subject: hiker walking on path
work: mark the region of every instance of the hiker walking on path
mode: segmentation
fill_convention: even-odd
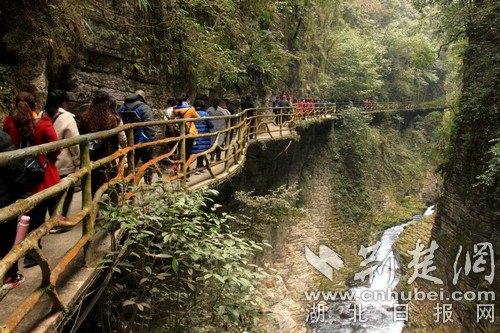
[[[192,118],[196,119],[200,118],[200,117],[194,108],[190,103],[190,96],[184,93],[178,98],[178,105],[174,107],[170,119],[173,120],[177,117],[182,118]],[[185,140],[185,158],[187,162],[192,153],[192,149],[194,142],[194,136],[198,135],[198,131],[194,122],[186,122],[187,131],[186,135],[188,136]],[[185,169],[189,170],[189,165],[187,165]]]
[[[290,120],[290,115],[289,117],[290,109],[290,104],[288,100],[286,95],[283,95],[279,105],[282,109],[281,110],[282,115],[282,119],[281,119],[283,123]]]
[[[48,94],[44,111],[40,112],[39,118],[46,116],[50,118],[59,140],[65,139],[78,136],[79,133],[74,114],[67,111],[67,104],[69,101],[69,97],[66,91],[60,90],[56,90]],[[75,145],[68,148],[63,148],[55,163],[58,172],[61,179],[78,170],[80,166],[80,150],[79,145]],[[67,192],[60,218],[61,221],[68,221],[67,216],[74,193],[74,186],[70,186]],[[51,229],[50,233],[57,233],[70,230],[68,229],[55,227]]]
[[[164,116],[164,120],[170,120],[174,107],[177,106],[177,99],[173,98],[169,98],[167,102],[167,108],[163,111]],[[165,138],[169,138],[178,136],[181,133],[176,133],[179,132],[175,130],[174,131],[173,126],[166,125],[165,128]],[[171,151],[175,147],[176,143],[175,141],[171,141],[171,142],[165,144],[167,151]],[[172,153],[171,158],[173,159],[177,159],[178,155],[177,148],[176,151]],[[176,163],[174,167],[177,167]]]
[[[121,117],[124,124],[140,122],[146,122],[153,121],[154,119],[153,113],[150,107],[146,102],[146,96],[144,90],[136,90],[135,93],[126,97],[123,105],[119,110],[120,117]],[[152,141],[155,139],[155,132],[153,127],[147,126],[145,127],[141,127],[134,130],[134,143],[144,143]],[[135,162],[136,166],[140,159],[144,165],[153,158],[153,151],[151,147],[135,149]],[[152,184],[153,169],[152,167],[148,167],[143,178],[147,184]]]
[[[196,100],[193,105],[195,109],[198,114],[203,120],[195,122],[195,127],[196,125],[199,134],[206,134],[210,133],[210,129],[214,128],[214,121],[202,118],[210,116],[205,110],[206,106],[204,100]],[[195,154],[199,154],[204,152],[212,147],[211,139],[210,135],[205,137],[199,137],[195,139],[195,145],[193,146],[192,153]],[[196,168],[204,168],[204,156],[197,156]],[[204,170],[198,170],[195,174],[202,174]]]
[[[218,141],[215,141],[217,137],[215,134],[212,138],[212,144],[216,144],[218,146],[215,150],[215,155],[216,161],[221,161],[221,147],[224,147],[226,139],[227,133],[223,131],[227,128],[227,119],[217,119],[213,120],[214,124],[214,132],[218,132]],[[210,116],[225,116],[230,115],[229,111],[222,106],[226,106],[225,102],[218,99],[215,99],[211,107],[207,111]],[[213,161],[213,154],[212,159]]]
[[[15,103],[17,108],[16,115],[5,117],[3,129],[7,134],[9,134],[16,149],[58,141],[57,135],[50,118],[46,116],[38,119],[33,119],[33,113],[36,112],[37,103],[33,95],[27,92],[20,92],[16,97]],[[28,179],[28,185],[32,194],[37,193],[56,184],[61,180],[55,164],[56,159],[60,152],[60,149],[46,154],[38,156],[40,163],[45,169],[42,180],[30,184]],[[35,230],[44,223],[48,207],[55,207],[57,197],[53,197],[40,203],[36,206],[27,214],[31,218],[28,232]],[[33,257],[26,255],[24,262],[24,267],[28,268],[38,264]],[[41,248],[41,241],[38,246]]]
[[[79,124],[80,134],[95,133],[112,129],[118,126],[118,121],[116,116],[109,111],[110,95],[106,92],[101,90],[97,91],[88,109],[81,116]],[[90,161],[96,161],[112,154],[119,149],[119,141],[118,136],[107,137],[107,138],[93,140],[89,141]],[[92,171],[91,184],[91,190],[93,196],[99,188],[117,175],[117,169],[116,165],[111,165],[107,164],[99,167]]]
[[[255,128],[256,123],[256,119],[254,118],[255,114],[255,109],[254,111],[255,106],[253,102],[252,97],[251,95],[247,95],[243,101],[241,103],[241,107],[242,111],[248,110],[246,114],[247,119],[249,119],[249,139],[253,139],[255,136],[256,126]]]

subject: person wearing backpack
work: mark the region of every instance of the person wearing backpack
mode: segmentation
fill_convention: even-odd
[[[241,109],[242,111],[246,111],[246,118],[249,119],[249,125],[248,123],[249,129],[248,128],[249,135],[249,139],[253,139],[256,135],[256,126],[255,109],[254,111],[255,106],[251,95],[247,95],[243,101],[241,101]]]
[[[15,116],[9,116],[4,119],[3,131],[9,134],[16,149],[58,141],[57,135],[50,118],[46,116],[38,119],[33,119],[33,112],[36,112],[36,108],[37,104],[34,96],[28,92],[20,92],[16,97],[15,103],[17,110]],[[60,152],[59,150],[43,155],[38,156],[40,163],[45,169],[42,180],[38,183],[29,184],[30,190],[32,194],[40,192],[56,184],[61,180],[55,164],[56,159]],[[40,203],[32,209],[27,214],[31,219],[28,231],[30,232],[36,229],[44,223],[48,207],[54,207],[58,197],[53,197]],[[23,267],[27,268],[37,265],[37,262],[30,256],[26,254]],[[38,246],[41,248],[41,241]]]
[[[205,137],[199,137],[195,139],[195,144],[192,149],[192,154],[200,154],[211,148],[212,144],[211,141],[211,137],[207,136]],[[195,125],[200,135],[210,133],[210,129],[214,128],[214,122],[211,120],[203,119],[203,120],[195,122]],[[198,114],[202,118],[209,117],[209,114],[205,111],[206,105],[204,101],[199,99],[194,102],[193,106]],[[196,168],[200,169],[205,167],[204,162],[204,156],[202,155],[197,157]],[[199,170],[194,173],[198,175],[203,173],[203,170]]]
[[[78,136],[79,133],[74,114],[66,111],[67,105],[69,101],[69,97],[67,92],[62,90],[55,90],[48,94],[44,111],[40,112],[39,117],[48,116],[52,121],[53,126],[60,140]],[[74,146],[62,149],[61,154],[58,156],[55,164],[61,179],[78,170],[80,166],[80,149],[78,144]],[[73,186],[68,189],[60,218],[61,221],[68,221],[67,217],[74,192]],[[64,232],[70,230],[67,228],[55,227],[50,230],[51,234]]]
[[[143,90],[136,90],[134,94],[128,95],[125,99],[123,106],[118,110],[124,124],[139,122],[149,122],[154,120],[153,112],[150,107],[146,102],[145,93]],[[155,131],[153,127],[147,126],[145,127],[141,127],[134,130],[134,144],[149,142],[155,140]],[[135,162],[136,166],[140,159],[144,165],[153,158],[153,153],[152,148],[148,147],[135,150]],[[147,184],[152,184],[153,169],[152,167],[148,167],[143,178]]]
[[[170,119],[173,120],[177,118],[194,118],[198,119],[201,118],[198,114],[195,109],[190,103],[190,97],[184,92],[178,99],[178,105],[174,107]],[[187,162],[192,153],[192,149],[194,142],[194,137],[198,135],[198,131],[194,122],[186,122],[185,130],[187,131],[186,135],[185,146],[185,158]],[[189,170],[189,164],[185,167]]]

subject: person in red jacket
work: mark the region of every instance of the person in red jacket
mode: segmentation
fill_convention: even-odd
[[[300,98],[302,99],[298,102],[298,106],[297,115],[298,115],[300,119],[305,119],[305,109],[306,103],[305,98]]]
[[[32,115],[36,110],[37,103],[33,95],[27,92],[20,92],[16,97],[16,103],[17,111],[15,115],[6,117],[4,120],[3,130],[10,136],[16,149],[57,141],[59,141],[50,117],[44,116],[40,119],[35,120]],[[32,194],[37,193],[58,183],[60,179],[55,163],[60,150],[51,152],[46,155],[40,155],[39,158],[42,165],[46,164],[44,159],[48,158],[48,163],[45,171],[43,180],[38,184],[34,185],[30,188]],[[49,206],[54,206],[57,198],[53,197],[40,203],[27,214],[31,219],[29,228],[29,232],[37,228],[44,223],[47,210]],[[25,268],[31,267],[37,265],[36,261],[30,256],[26,256],[24,263]]]

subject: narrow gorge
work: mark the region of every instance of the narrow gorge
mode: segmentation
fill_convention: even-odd
[[[231,199],[234,191],[251,191],[254,196],[265,195],[267,190],[283,185],[297,184],[300,191],[299,206],[307,211],[307,216],[265,226],[267,233],[257,235],[267,241],[274,240],[273,245],[260,260],[269,262],[277,272],[275,280],[269,283],[274,297],[270,299],[271,311],[279,314],[278,326],[281,332],[306,332],[306,318],[312,303],[305,300],[304,292],[313,291],[344,291],[355,285],[354,274],[364,269],[360,265],[363,258],[357,254],[361,246],[368,247],[376,242],[386,228],[403,223],[416,214],[421,214],[427,206],[435,201],[441,188],[441,178],[436,172],[440,152],[435,140],[444,134],[449,123],[448,114],[437,112],[425,115],[406,115],[406,119],[397,115],[385,114],[374,117],[361,114],[355,109],[336,120],[326,120],[298,129],[298,134],[293,140],[281,139],[250,145],[245,170],[221,189],[221,200],[232,206],[235,213],[245,211],[245,207]],[[306,261],[304,251],[305,245],[317,253],[319,245],[325,245],[340,255],[344,264],[343,268],[335,271],[331,281],[323,276]],[[278,237],[272,237],[272,229],[277,229]],[[271,156],[280,156],[273,160]]]

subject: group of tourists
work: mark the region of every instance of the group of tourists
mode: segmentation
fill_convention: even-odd
[[[66,109],[69,98],[65,91],[57,90],[48,94],[44,111],[38,114],[36,98],[28,92],[20,92],[16,97],[15,102],[16,110],[15,114],[5,117],[0,137],[1,152],[43,144],[79,135],[79,131],[73,114],[69,113]],[[72,147],[50,152],[44,155],[38,156],[38,160],[44,171],[40,178],[29,177],[25,170],[24,162],[12,163],[1,167],[0,178],[0,206],[4,207],[22,198],[26,198],[58,183],[60,179],[75,171],[80,166],[80,157],[79,146]],[[36,229],[44,222],[47,210],[51,215],[55,208],[57,197],[53,197],[38,204],[28,212],[23,214],[30,217],[29,231]],[[17,223],[17,217],[0,225],[2,240],[0,248],[0,256],[2,257],[10,251],[16,237]],[[24,281],[24,276],[18,272],[18,263],[16,262],[10,268],[4,276],[3,282],[14,288]],[[60,220],[67,220],[66,216],[72,199],[73,191],[69,190],[67,194]],[[28,268],[39,264],[29,254],[25,256],[24,267]],[[60,232],[60,229],[52,229],[52,233]],[[41,242],[37,245],[41,248]]]
[[[220,161],[222,150],[226,143],[227,131],[224,131],[231,125],[229,120],[223,118],[211,120],[200,118],[227,116],[232,114],[228,109],[227,101],[219,99],[214,99],[211,106],[207,108],[205,100],[201,99],[196,99],[192,104],[189,95],[183,93],[177,100],[173,99],[168,99],[168,106],[164,113],[164,120],[172,120],[182,118],[192,118],[200,120],[192,122],[186,122],[186,134],[199,137],[193,138],[186,138],[185,151],[185,157],[187,161],[192,154],[198,154],[196,161],[196,174],[203,174],[203,169],[206,165],[205,161],[207,157],[201,154],[213,147],[215,148],[210,155],[210,161]],[[173,129],[173,125],[166,126],[165,137],[179,136],[181,130]],[[233,113],[238,109],[234,108]]]
[[[43,110],[39,111],[37,101],[31,93],[23,91],[16,96],[14,114],[6,117],[3,123],[3,131],[0,131],[0,153],[74,137],[80,135],[110,130],[124,124],[135,122],[147,122],[155,120],[151,107],[147,104],[145,90],[138,90],[124,98],[124,102],[119,108],[117,99],[102,89],[96,92],[87,110],[80,115],[78,122],[74,114],[68,111],[69,94],[61,89],[48,93]],[[237,112],[238,108],[231,104],[231,113],[225,100],[217,99],[207,108],[204,100],[198,98],[192,105],[190,98],[186,93],[176,98],[169,98],[167,108],[163,111],[164,119],[193,118],[198,120],[187,122],[184,130],[186,135],[185,156],[186,160],[193,154],[200,154],[216,145],[210,157],[211,161],[220,161],[222,150],[226,142],[227,129],[231,121],[223,118],[211,120],[201,118],[224,116]],[[80,165],[80,151],[79,144],[38,156],[34,163],[41,165],[42,175],[40,179],[34,180],[28,176],[27,161],[21,161],[0,166],[0,207],[8,206],[19,199],[23,199],[57,184],[60,180],[79,169]],[[124,131],[118,135],[89,140],[90,160],[95,161],[112,154],[119,149],[127,146],[127,138]],[[37,204],[34,208],[22,215],[30,216],[29,232],[36,229],[44,223],[47,213],[53,216],[59,198],[55,196]],[[0,244],[0,258],[4,257],[14,245],[18,219],[14,218],[0,225],[2,240]],[[92,196],[105,183],[116,176],[118,171],[117,165],[100,167],[92,172],[91,181]],[[14,288],[24,281],[24,276],[20,273],[17,262],[12,265],[3,278],[4,284]],[[134,143],[145,143],[155,140],[156,133],[153,127],[146,126],[134,129]],[[143,147],[135,150],[135,163],[146,163],[153,158],[153,148]],[[68,221],[68,214],[75,190],[73,186],[67,191],[59,221]],[[208,156],[200,155],[196,160],[196,174],[202,173]],[[24,257],[24,267],[28,268],[40,264],[28,254]],[[247,96],[241,103],[241,109],[254,108],[251,96]],[[181,135],[172,125],[168,125],[165,131],[165,137]],[[153,176],[152,168],[147,168],[144,177],[146,183],[151,184]],[[55,227],[49,231],[54,234],[68,231],[69,228]],[[42,247],[40,240],[38,246]]]
[[[286,94],[282,94],[282,96],[276,96],[276,99],[272,102],[273,111],[276,116],[275,118],[275,122],[277,125],[281,125],[285,122],[291,120],[290,111],[290,107],[292,104],[297,106],[296,114],[299,119],[305,119],[309,115],[313,113],[316,104],[314,100],[310,98],[301,98],[296,104],[288,98]]]
[[[40,112],[35,98],[31,93],[22,91],[15,98],[15,114],[4,118],[3,131],[0,131],[0,151],[3,152],[43,144],[73,137],[84,134],[108,130],[124,124],[117,108],[117,100],[104,91],[98,91],[95,95],[86,111],[82,114],[78,123],[74,115],[67,110],[69,99],[68,92],[56,89],[48,94],[44,109]],[[26,160],[1,166],[0,179],[0,207],[5,207],[19,199],[26,198],[59,183],[61,179],[78,170],[80,166],[80,152],[79,144],[35,157],[34,164],[39,163],[41,171],[29,168]],[[89,141],[90,159],[94,161],[110,154],[127,144],[124,132],[119,135],[96,140]],[[24,215],[30,218],[28,232],[36,229],[44,223],[47,213],[53,215],[59,198],[55,196],[39,203]],[[13,246],[17,231],[17,217],[0,225],[2,240],[0,247],[0,258],[4,257]],[[153,120],[152,112],[145,102],[144,92],[140,90],[125,98],[125,102],[121,109],[134,108],[142,110],[144,121]],[[92,195],[107,181],[116,175],[116,168],[101,167],[92,173],[91,181]],[[14,288],[24,281],[24,277],[18,270],[18,262],[12,265],[3,278],[3,282]],[[70,205],[73,199],[74,187],[70,187],[67,191],[59,221],[67,221]],[[36,259],[27,254],[24,259],[24,267],[28,268],[38,265]],[[149,159],[148,150],[136,151],[136,159]],[[50,233],[61,233],[70,229],[58,228],[51,228]],[[148,128],[144,128],[150,140],[154,137],[154,131]],[[42,176],[35,178],[29,176],[37,172]],[[41,241],[37,246],[42,247]]]

